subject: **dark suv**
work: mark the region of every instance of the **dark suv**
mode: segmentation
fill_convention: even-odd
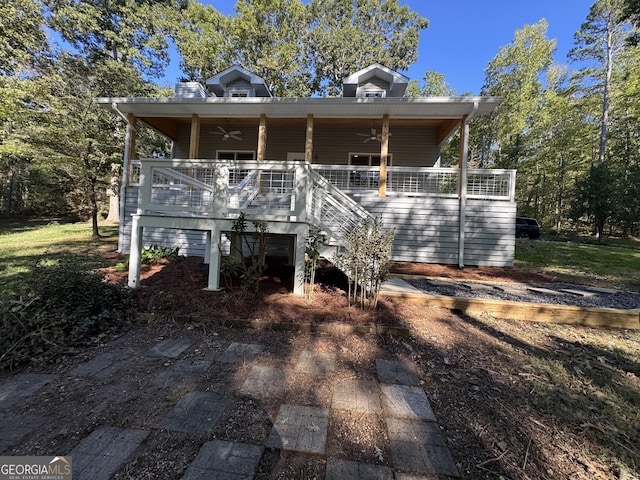
[[[523,238],[536,239],[540,237],[540,233],[541,227],[539,223],[535,218],[523,217],[516,217],[515,222],[515,234],[516,238]]]

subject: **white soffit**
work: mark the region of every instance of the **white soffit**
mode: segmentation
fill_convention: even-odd
[[[305,117],[310,114],[317,118],[379,118],[386,114],[392,118],[439,119],[457,119],[469,114],[484,115],[491,113],[503,100],[499,97],[436,97],[404,98],[225,98],[210,97],[205,99],[175,98],[99,98],[94,101],[110,108],[114,103],[120,112],[141,117],[182,117],[196,115],[200,117],[256,118],[262,115],[273,118],[292,118]]]

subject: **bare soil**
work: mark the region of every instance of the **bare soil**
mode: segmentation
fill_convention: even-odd
[[[207,266],[196,258],[144,267],[140,289],[135,292],[141,312],[155,314],[116,341],[96,340],[96,347],[48,369],[61,373],[103,351],[149,348],[160,339],[179,336],[192,338],[200,344],[186,359],[209,359],[231,341],[266,345],[260,363],[291,366],[303,350],[330,351],[340,355],[335,377],[373,379],[372,358],[398,358],[413,362],[463,479],[585,479],[640,478],[640,333],[621,330],[607,330],[468,317],[443,309],[383,298],[377,311],[349,308],[338,281],[317,286],[312,304],[291,294],[291,276],[281,269],[266,273],[258,299],[242,299],[231,291],[206,293]],[[151,359],[126,369],[120,381],[111,379],[98,400],[96,387],[77,379],[50,389],[47,401],[52,407],[52,423],[68,417],[78,418],[77,423],[53,437],[28,438],[13,454],[46,454],[49,446],[72,447],[98,423],[134,428],[154,425],[185,392],[173,391],[171,399],[145,387],[164,360]],[[326,453],[388,466],[389,448],[383,420],[375,415],[354,416],[343,412],[331,416]],[[179,478],[187,462],[197,454],[198,440],[184,434],[153,430],[136,462],[117,473],[117,478]],[[226,328],[225,322],[239,317],[294,322],[340,322],[352,324],[380,323],[408,327],[410,337],[308,334]],[[277,403],[259,402],[244,398],[237,403],[209,436],[257,444],[265,440],[277,412]],[[394,272],[442,277],[540,283],[554,279],[516,268],[458,268],[436,265],[397,264]],[[268,479],[323,478],[324,458],[266,452],[255,478]],[[287,395],[288,403],[326,406],[331,399],[330,383],[299,375]],[[211,370],[188,389],[200,388],[223,392],[239,387],[249,365]],[[126,273],[111,268],[104,271],[110,282],[126,282]],[[58,411],[65,400],[73,397],[74,411]],[[155,417],[149,418],[144,406],[156,401]],[[18,407],[27,412],[31,408],[28,404]]]

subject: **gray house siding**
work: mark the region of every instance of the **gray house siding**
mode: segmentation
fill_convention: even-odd
[[[458,264],[458,249],[459,201],[455,199],[401,196],[378,197],[374,194],[351,196],[361,205],[372,214],[381,218],[387,228],[395,227],[396,231],[391,259],[397,261]],[[464,265],[513,266],[515,247],[514,226],[516,211],[516,204],[505,201],[495,201],[468,199],[465,218],[465,236]],[[206,233],[199,231],[147,228],[144,233],[143,244],[147,246],[154,244],[171,248],[178,247],[180,254],[191,256],[205,256]],[[136,212],[138,189],[130,186],[127,193],[122,242],[123,253],[129,253],[131,235],[131,214]],[[269,240],[268,254],[285,254],[287,241],[274,237]],[[223,245],[223,251],[228,252],[228,245]]]
[[[313,152],[313,163],[326,164],[348,164],[350,153],[371,154],[380,154],[380,143],[376,141],[362,142],[366,138],[357,134],[370,134],[370,127],[362,128],[335,126],[320,123],[314,127]],[[439,151],[436,145],[436,129],[431,127],[395,127],[390,127],[389,151],[394,166],[430,167],[434,165],[439,157]],[[235,124],[228,126],[221,122],[201,125],[198,157],[202,159],[215,159],[217,151],[223,150],[242,151],[257,151],[257,126],[253,124]],[[304,152],[306,126],[298,124],[288,125],[277,124],[267,126],[267,145],[266,158],[270,160],[286,160],[288,152]],[[179,126],[178,139],[174,144],[173,157],[185,159],[189,156],[190,125],[183,124]],[[221,135],[215,135],[218,125],[229,130],[240,130],[242,141],[231,139],[223,141]],[[377,133],[381,133],[381,126],[377,124]]]

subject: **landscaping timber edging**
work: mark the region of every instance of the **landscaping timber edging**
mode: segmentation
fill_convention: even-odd
[[[422,293],[392,292],[381,292],[381,296],[419,301],[426,305],[461,311],[466,314],[475,315],[487,314],[497,318],[503,319],[553,323],[571,324],[595,327],[606,327],[630,329],[640,329],[640,309],[627,310],[608,308],[589,308],[574,306],[509,301],[492,299],[455,297]]]

